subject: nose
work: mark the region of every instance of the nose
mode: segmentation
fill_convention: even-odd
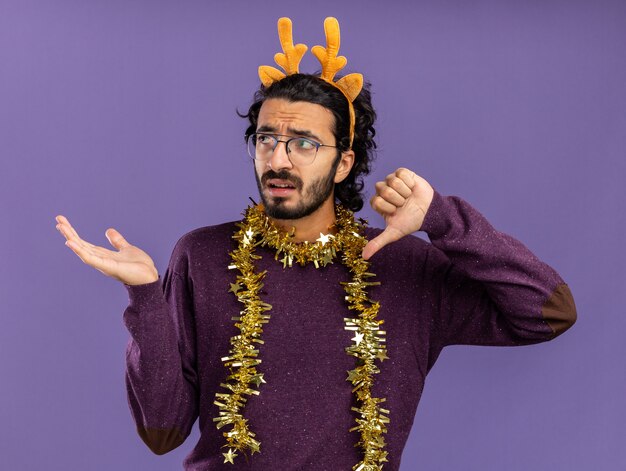
[[[287,145],[286,141],[278,141],[276,145],[268,162],[270,168],[275,171],[285,168],[292,168],[293,165],[289,158],[287,150]]]

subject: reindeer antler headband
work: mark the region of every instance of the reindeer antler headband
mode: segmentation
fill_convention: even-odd
[[[320,77],[340,90],[348,100],[350,117],[350,148],[354,138],[355,116],[353,104],[354,99],[359,95],[363,85],[363,74],[353,73],[345,76],[336,82],[332,81],[337,72],[346,66],[347,60],[345,56],[337,56],[340,44],[340,36],[339,23],[335,17],[327,17],[324,22],[324,26],[326,38],[326,48],[319,45],[313,47],[311,51],[317,58],[323,67]],[[274,67],[261,65],[258,71],[261,82],[266,88],[289,75],[298,73],[298,66],[303,56],[307,50],[307,46],[303,44],[294,45],[292,34],[292,22],[288,17],[283,17],[278,20],[278,31],[283,53],[276,53],[274,57],[275,62],[286,72],[284,73]]]

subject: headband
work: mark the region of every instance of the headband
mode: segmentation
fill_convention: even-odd
[[[363,85],[363,75],[358,73],[352,73],[343,77],[336,82],[332,81],[337,72],[346,66],[347,60],[345,56],[337,56],[340,44],[340,36],[339,23],[335,17],[327,17],[324,22],[324,27],[326,38],[326,48],[319,45],[313,47],[311,51],[322,65],[322,71],[320,77],[340,90],[348,101],[350,118],[350,148],[354,138],[355,116],[353,104],[354,99],[359,95]],[[303,44],[294,45],[292,34],[292,22],[288,17],[283,17],[278,20],[278,33],[283,53],[276,53],[274,57],[275,62],[286,72],[284,73],[273,67],[264,65],[259,66],[258,73],[262,84],[267,87],[289,75],[299,73],[298,69],[300,61],[307,50],[307,46]]]

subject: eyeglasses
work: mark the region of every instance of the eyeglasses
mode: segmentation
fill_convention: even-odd
[[[245,136],[248,154],[252,159],[260,161],[265,161],[270,159],[279,142],[285,143],[287,154],[292,164],[302,166],[312,164],[320,147],[330,147],[337,148],[337,146],[325,145],[308,138],[300,137],[294,137],[282,135],[276,135],[264,133],[254,133]],[[278,137],[287,137],[287,140],[279,140]]]

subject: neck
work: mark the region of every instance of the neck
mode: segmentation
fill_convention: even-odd
[[[310,215],[297,219],[271,219],[276,225],[286,231],[290,231],[295,227],[294,242],[314,242],[320,237],[320,233],[326,234],[335,232],[334,227],[331,231],[330,226],[334,224],[336,219],[334,207],[334,197],[330,197],[315,211]]]

